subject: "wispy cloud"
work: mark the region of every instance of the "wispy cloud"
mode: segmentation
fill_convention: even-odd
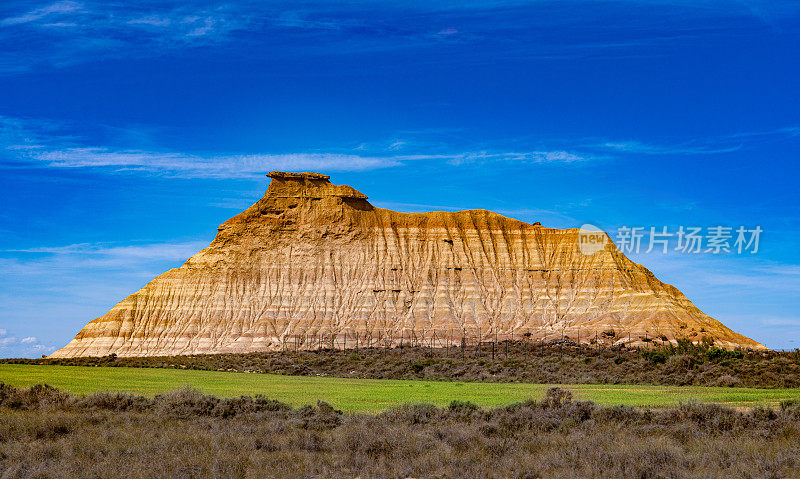
[[[402,154],[398,151],[406,146],[409,142],[396,140],[382,150],[370,154],[360,148],[331,152],[263,153],[259,154],[196,154],[168,151],[116,148],[104,146],[77,146],[79,139],[72,135],[56,131],[57,127],[46,122],[0,117],[0,158],[17,165],[68,169],[85,168],[105,169],[110,172],[142,172],[180,177],[225,178],[252,177],[273,170],[360,171],[396,167],[423,161],[445,163],[454,166],[498,162],[541,163],[575,163],[597,159],[596,155],[563,149],[524,151],[479,151]]]
[[[793,138],[800,137],[800,126],[793,125],[791,126],[777,128],[770,130],[750,131],[740,132],[722,136],[721,139],[768,139],[776,137],[786,137]]]
[[[534,163],[571,163],[584,161],[596,158],[592,155],[561,150],[553,151],[508,152],[490,152],[486,151],[472,152],[453,155],[439,155],[446,159],[450,164],[457,165],[468,163],[496,161],[510,161]]]
[[[0,42],[16,45],[0,52],[0,73],[14,74],[42,67],[64,67],[105,58],[154,57],[183,49],[226,42],[233,32],[245,28],[249,15],[246,9],[229,8],[210,2],[200,2],[175,6],[165,4],[133,7],[125,4],[87,0],[83,2],[61,1],[0,19]]]
[[[675,285],[702,310],[732,329],[762,342],[770,347],[788,347],[791,338],[800,334],[800,329],[786,329],[800,324],[795,324],[800,318],[796,315],[797,291],[800,291],[800,275],[796,274],[800,266],[792,263],[777,263],[754,257],[725,257],[706,254],[641,254],[630,255],[632,259],[647,267],[662,281]],[[703,297],[707,302],[697,300]]]
[[[800,265],[784,264],[768,264],[760,267],[760,270],[766,273],[771,274],[787,276],[793,277],[800,276]]]
[[[661,254],[654,252],[648,254],[642,253],[629,256],[642,263],[658,275],[662,273],[668,276],[682,276],[681,286],[691,285],[715,288],[749,294],[760,294],[779,293],[783,294],[800,290],[800,277],[797,273],[800,265],[790,264],[777,264],[760,260],[754,257],[743,258],[739,257],[721,257],[709,254]]]
[[[344,154],[322,153],[260,154],[240,155],[212,155],[206,156],[169,152],[118,150],[96,147],[86,147],[40,152],[34,152],[31,157],[49,167],[66,168],[110,167],[117,171],[142,171],[163,173],[176,176],[222,178],[248,177],[272,170],[310,170],[357,171],[397,166],[401,165],[401,159],[390,157],[372,157]]]
[[[171,18],[158,15],[149,15],[147,16],[139,17],[128,20],[127,23],[130,25],[146,25],[156,27],[166,27],[172,24],[172,20]]]
[[[115,243],[89,243],[43,246],[12,250],[0,250],[0,268],[4,272],[0,279],[0,314],[13,328],[0,330],[0,357],[36,356],[54,351],[53,344],[63,345],[67,339],[88,321],[100,315],[120,300],[169,268],[177,267],[209,244],[211,238],[203,240],[181,240],[158,242],[125,244]]]
[[[740,132],[730,134],[704,138],[699,138],[659,143],[645,142],[634,140],[621,141],[607,140],[596,141],[585,139],[579,142],[583,147],[600,151],[628,154],[661,156],[668,155],[712,155],[728,153],[747,149],[763,142],[778,141],[793,141],[800,137],[800,127],[795,125],[762,131]]]
[[[719,148],[715,148],[703,146],[697,146],[681,145],[669,146],[649,144],[636,141],[629,141],[625,142],[608,142],[598,145],[599,148],[612,150],[621,152],[651,155],[703,155],[725,153],[736,151],[742,149],[741,145]]]
[[[82,4],[72,1],[60,1],[44,7],[35,9],[21,15],[0,20],[0,25],[16,25],[29,23],[44,19],[50,20],[54,16],[79,12],[82,10]]]
[[[234,45],[242,55],[253,55],[286,50],[279,47],[288,39],[296,42],[291,55],[345,55],[449,44],[493,41],[503,46],[498,54],[518,57],[571,58],[593,55],[653,54],[653,45],[672,45],[677,41],[691,41],[726,30],[740,35],[742,21],[751,27],[754,21],[779,31],[781,20],[798,15],[799,8],[796,1],[746,2],[700,1],[654,1],[630,0],[614,2],[598,13],[596,2],[583,2],[577,7],[556,7],[551,3],[514,1],[440,2],[416,2],[400,6],[384,2],[358,2],[316,3],[236,1],[223,3],[201,0],[179,4],[164,2],[145,2],[134,6],[123,2],[61,1],[45,5],[33,0],[23,0],[1,10],[8,16],[0,20],[0,41],[18,40],[17,47],[0,53],[0,67],[7,73],[20,72],[39,67],[59,67],[111,57],[154,57],[199,45],[210,46]],[[592,37],[569,35],[570,40],[550,39],[545,33],[551,29],[563,32],[582,22],[595,22],[595,12],[617,23]],[[616,17],[610,13],[615,7],[621,12],[633,9],[646,9],[652,16],[644,15],[633,28],[622,14]],[[486,62],[493,59],[468,53],[458,61]],[[681,23],[672,22],[668,31],[663,29],[664,17],[682,19]],[[33,42],[18,42],[21,37],[40,40]],[[609,38],[609,30],[619,32]]]
[[[57,246],[46,246],[22,249],[8,249],[0,251],[5,256],[13,254],[13,257],[0,258],[8,274],[33,273],[38,271],[73,270],[84,268],[118,268],[135,267],[143,262],[166,261],[184,261],[209,244],[205,241],[184,241],[148,244],[118,245],[85,243]]]
[[[142,171],[184,177],[226,178],[251,177],[272,170],[360,171],[403,166],[411,162],[428,161],[438,161],[457,166],[469,164],[505,161],[536,163],[573,163],[592,159],[593,156],[564,151],[500,152],[463,152],[448,154],[430,154],[368,156],[352,154],[328,153],[253,154],[243,155],[190,155],[181,153],[126,150],[118,150],[96,147],[84,147],[59,150],[44,150],[36,149],[26,152],[25,156],[46,166],[57,168],[110,168],[115,172]]]
[[[227,33],[241,25],[240,12],[221,8],[214,8],[212,4],[198,4],[196,8],[186,7],[153,6],[150,10],[144,11],[140,8],[128,8],[122,5],[89,1],[82,3],[71,1],[61,1],[40,8],[36,8],[20,15],[7,17],[0,20],[0,26],[13,27],[44,27],[74,25],[80,25],[82,30],[74,32],[75,37],[87,40],[103,37],[121,39],[127,38],[126,43],[147,43],[159,37],[174,39],[184,37],[202,36],[212,32],[219,34]],[[137,32],[141,34],[137,37],[131,35]]]
[[[764,141],[794,141],[800,137],[800,128],[792,126],[769,131],[737,134],[665,144],[656,144],[637,141],[621,141],[581,139],[550,139],[554,148],[516,149],[503,149],[502,145],[466,151],[454,151],[445,139],[437,141],[427,138],[397,138],[375,144],[361,143],[351,148],[335,148],[328,152],[312,151],[287,153],[209,154],[188,153],[156,148],[142,149],[106,146],[84,145],[79,137],[53,122],[18,119],[0,116],[0,159],[8,164],[65,169],[92,168],[114,173],[140,172],[186,178],[243,178],[261,175],[270,170],[362,171],[398,167],[421,162],[436,162],[453,166],[462,166],[508,162],[531,164],[579,164],[624,157],[628,155],[717,155],[745,149]],[[725,145],[734,139],[735,145]]]
[[[767,327],[783,327],[787,326],[800,327],[800,317],[769,317],[767,318],[763,318],[760,320],[761,324]]]

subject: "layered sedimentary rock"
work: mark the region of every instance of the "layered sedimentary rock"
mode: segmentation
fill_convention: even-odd
[[[658,280],[649,270],[625,257],[606,236],[588,252],[581,242],[587,237],[580,229],[553,229],[526,223],[484,210],[452,212],[401,213],[371,206],[365,195],[349,186],[335,185],[323,174],[272,172],[270,186],[261,200],[221,225],[213,242],[182,265],[161,275],[85,327],[68,345],[54,353],[53,357],[98,356],[114,353],[121,356],[141,356],[264,351],[286,347],[353,346],[356,341],[394,345],[415,340],[460,343],[462,337],[490,339],[595,339],[613,343],[713,338],[716,344],[728,347],[764,348],[759,343],[734,332],[696,308],[679,290]]]

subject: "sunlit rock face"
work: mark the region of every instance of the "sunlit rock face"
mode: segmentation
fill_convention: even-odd
[[[462,337],[492,339],[580,338],[635,345],[656,337],[668,340],[713,338],[718,346],[764,348],[761,344],[734,332],[696,308],[679,290],[658,280],[649,270],[625,257],[604,234],[592,253],[581,247],[582,229],[549,229],[537,223],[533,225],[484,210],[452,212],[400,213],[371,206],[366,196],[349,186],[335,185],[323,174],[272,172],[270,186],[261,200],[221,225],[213,242],[178,268],[167,271],[84,327],[68,345],[54,353],[53,357],[100,356],[114,353],[120,356],[142,356],[263,351],[286,347],[315,348],[320,345],[355,346],[355,338],[394,345],[417,338],[460,344]]]

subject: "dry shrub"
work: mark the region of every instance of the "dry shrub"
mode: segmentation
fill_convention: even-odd
[[[322,401],[318,401],[316,406],[307,405],[298,409],[297,414],[300,420],[299,423],[303,429],[320,430],[326,430],[335,428],[341,424],[343,415],[342,411],[334,409],[330,404]]]
[[[42,386],[21,390],[0,384],[0,475],[4,478],[51,477],[355,477],[530,478],[534,477],[595,478],[661,478],[800,477],[800,460],[796,454],[800,436],[800,407],[797,402],[785,402],[780,409],[758,408],[743,412],[716,405],[687,403],[674,408],[646,410],[624,406],[606,407],[574,400],[567,391],[553,389],[540,399],[487,410],[466,402],[455,402],[445,409],[429,405],[406,405],[374,415],[347,415],[323,402],[297,409],[262,397],[217,398],[186,389],[150,398],[123,394],[96,394],[82,398]]]
[[[431,404],[404,404],[395,408],[379,413],[379,417],[383,418],[390,422],[407,425],[422,424],[428,424],[436,421],[440,421],[443,416],[441,409]],[[451,407],[454,405],[451,402]]]
[[[28,410],[41,409],[57,409],[64,408],[68,403],[70,399],[70,395],[48,385],[36,385],[29,388],[18,389],[0,382],[0,406],[6,407],[12,409]]]

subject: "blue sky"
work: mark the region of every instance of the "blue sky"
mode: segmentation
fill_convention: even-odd
[[[267,170],[321,171],[366,193],[375,205],[403,211],[484,208],[550,227],[576,227],[588,222],[614,234],[621,227],[762,227],[758,254],[631,253],[665,282],[676,285],[705,312],[773,348],[800,348],[800,195],[797,190],[800,123],[800,3],[793,1],[617,1],[457,2],[157,2],[5,1],[0,4],[0,269],[0,356],[38,356],[63,345],[85,324],[165,270],[177,266],[212,239],[217,225],[258,199],[267,186]]]

